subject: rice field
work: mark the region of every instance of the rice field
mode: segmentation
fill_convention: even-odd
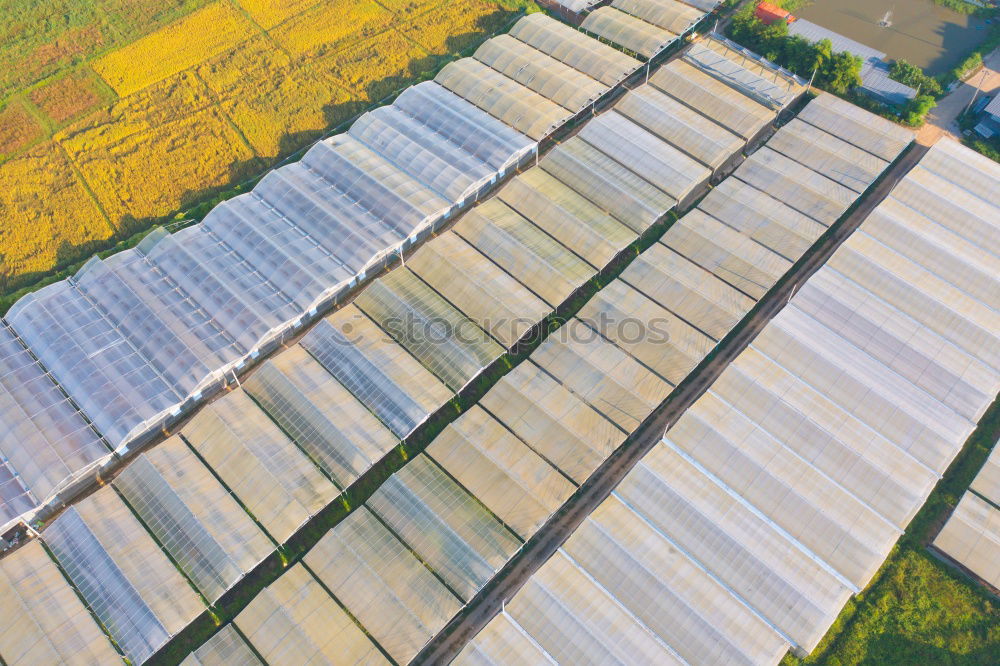
[[[134,233],[161,222],[257,174],[397,90],[508,25],[528,0],[54,0],[46,3],[11,0],[0,2],[0,205],[0,295],[9,293]]]

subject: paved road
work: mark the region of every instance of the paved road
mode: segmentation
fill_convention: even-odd
[[[929,114],[927,123],[918,132],[917,139],[920,144],[930,146],[943,135],[949,135],[957,140],[961,138],[957,120],[972,99],[978,85],[981,89],[980,95],[991,95],[1000,93],[1000,49],[995,49],[984,61],[984,68],[955,88],[953,92],[941,99],[937,107]]]
[[[429,665],[450,663],[466,644],[490,621],[524,584],[557,550],[576,529],[676,421],[708,388],[722,372],[752,341],[769,321],[780,311],[802,283],[825,263],[833,253],[857,228],[929,149],[923,145],[914,145],[904,157],[892,166],[876,187],[865,195],[860,205],[796,267],[794,273],[763,299],[753,317],[733,335],[725,339],[712,359],[704,361],[640,426],[626,441],[543,526],[480,592],[418,654],[410,665]]]

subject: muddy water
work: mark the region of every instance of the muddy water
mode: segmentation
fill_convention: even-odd
[[[989,26],[981,19],[969,17],[934,4],[928,0],[815,0],[813,4],[796,11],[795,15],[823,26],[861,43],[886,53],[889,59],[904,59],[935,74],[949,70],[962,60],[972,47],[986,38]],[[887,11],[891,11],[891,27],[883,28],[879,24]]]

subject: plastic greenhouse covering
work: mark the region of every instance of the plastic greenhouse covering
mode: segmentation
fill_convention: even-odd
[[[714,346],[714,340],[671,312],[646,295],[618,279],[597,293],[578,313],[578,317],[673,385],[677,384],[686,377]]]
[[[226,625],[182,662],[180,666],[228,666],[232,664],[239,664],[245,666],[263,666],[261,662],[237,631],[232,624]]]
[[[375,418],[372,413],[300,346],[295,346],[274,356],[243,382],[243,387],[266,412],[334,481],[341,488],[345,488],[398,444],[398,438]]]
[[[590,13],[580,26],[586,31],[648,59],[657,54],[678,38],[676,34],[639,19],[612,7],[602,7]]]
[[[304,337],[300,344],[330,373],[398,437],[405,437],[419,424],[451,398],[451,391],[352,303],[323,320]]]
[[[179,437],[174,436],[129,464],[112,483],[182,571],[209,600],[216,601],[238,580],[273,551],[272,544],[243,509]]]
[[[831,94],[821,93],[802,110],[797,117],[801,120],[817,127],[887,161],[892,161],[914,138],[913,132],[881,118]]]
[[[692,45],[684,54],[684,60],[698,69],[742,92],[751,98],[773,109],[780,109],[788,105],[804,91],[804,87],[794,80],[792,75],[779,75],[775,69],[765,70],[741,53],[730,49],[720,42],[709,39]]]
[[[831,225],[845,212],[858,196],[856,192],[765,146],[749,157],[733,174],[737,177],[827,226]]]
[[[995,588],[1000,587],[1000,510],[972,492],[966,492],[948,521],[933,542],[934,547],[943,552],[984,581]]]
[[[428,455],[524,540],[530,538],[569,497],[576,488],[543,458],[477,404],[447,427],[425,450]]]
[[[575,318],[563,330],[547,339],[532,354],[532,360],[602,415],[627,433],[634,431],[640,424],[671,391],[670,385],[636,360]]]
[[[552,0],[553,4],[557,5],[575,13],[579,13],[587,10],[594,5],[598,4],[602,0]]]
[[[787,650],[789,644],[761,618],[682,552],[677,551],[671,541],[616,497],[612,496],[597,509],[564,546],[565,552],[589,575],[651,631],[689,663],[765,664],[777,662]]]
[[[337,489],[242,390],[237,390],[212,403],[197,414],[183,430],[182,435],[256,519],[277,542],[282,543],[313,515],[329,503],[337,495]]]
[[[98,663],[107,664],[120,662],[120,658],[100,628],[39,542],[29,542],[0,560],[0,593],[4,600],[0,634],[0,658],[9,666],[36,666],[40,664],[67,664],[82,666]]]
[[[747,140],[751,139],[775,119],[776,112],[755,101],[723,82],[709,75],[680,59],[675,59],[655,71],[648,79],[651,85]]]
[[[698,400],[667,433],[667,440],[702,469],[727,487],[737,489],[742,499],[768,515],[773,522],[859,589],[863,588],[888,554],[901,531],[867,504],[787,448],[747,417],[710,393]]]
[[[699,330],[716,340],[721,340],[753,306],[753,300],[699,266],[658,242],[638,257],[621,275],[622,280],[645,294]]]
[[[678,35],[682,34],[692,27],[703,17],[704,13],[686,4],[672,0],[615,0],[610,4],[614,8]]]
[[[365,506],[356,510],[334,528],[305,556],[304,561],[324,585],[358,621],[372,638],[398,663],[409,662],[461,607],[459,599],[419,560]]]
[[[614,86],[622,81],[641,66],[640,62],[542,13],[532,13],[519,20],[510,31],[509,35],[595,79],[608,86]]]
[[[463,152],[484,163],[496,171],[501,172],[535,150],[535,145],[529,138],[433,81],[428,81],[409,88],[396,99],[392,106],[408,115],[430,131],[444,138]]]
[[[500,35],[485,42],[474,54],[475,59],[574,113],[580,112],[609,90],[608,86],[538,50],[508,35]]]
[[[474,322],[468,318],[408,269],[404,267],[393,271],[371,284],[353,302],[417,359],[453,390],[458,391],[483,369],[503,353],[504,349]]]
[[[671,648],[654,635],[633,615],[614,600],[613,596],[579,568],[564,551],[560,550],[531,577],[506,606],[505,612],[521,631],[529,636],[556,664],[606,664],[610,663],[680,665],[685,663]]]
[[[425,282],[506,347],[511,347],[552,309],[470,244],[451,230],[421,247],[406,263],[408,268],[414,272]]]
[[[435,78],[436,82],[518,131],[537,141],[543,138],[568,120],[573,114],[561,106],[473,58],[465,58],[446,65]]]
[[[983,467],[971,485],[970,488],[981,496],[996,504],[1000,504],[1000,448],[994,447],[993,451]]]
[[[171,637],[179,632],[205,609],[198,597],[112,488],[106,487],[64,511],[44,532],[44,540],[84,600],[132,663],[142,663]]]
[[[866,152],[838,138],[797,119],[793,119],[768,140],[769,147],[840,183],[859,193],[863,192],[882,172],[888,166],[888,162]]]
[[[596,270],[539,228],[495,197],[471,211],[456,224],[454,231],[553,307],[558,306],[578,288],[595,274]]]
[[[649,85],[644,85],[626,93],[615,109],[630,120],[714,171],[720,168],[742,149],[745,142],[728,130]]]
[[[777,527],[766,516],[731,489],[722,485],[667,443],[661,443],[634,468],[614,493],[671,542],[676,549],[686,554],[794,644],[808,651],[817,644],[854,589],[800,544]]]
[[[583,483],[598,466],[622,443],[626,434],[606,418],[532,362],[524,362],[501,379],[480,401],[480,405],[508,428],[536,452],[548,460],[577,484]]]
[[[580,138],[640,175],[674,199],[683,202],[691,192],[708,180],[712,174],[710,170],[616,111],[611,111],[600,116],[588,123],[579,133]]]
[[[453,662],[458,666],[503,666],[507,664],[556,664],[555,659],[546,653],[504,610],[496,616],[466,645]]]
[[[71,400],[64,394],[16,337],[8,325],[0,328],[0,414],[0,459],[4,460],[3,472],[9,473],[0,483],[0,524],[31,508],[37,499],[47,497],[65,478],[110,455],[109,448],[97,435]],[[26,496],[29,489],[35,497]]]
[[[791,261],[797,261],[826,230],[825,226],[766,193],[736,178],[727,178],[717,185],[698,205],[698,209],[745,235],[767,248]]]
[[[988,210],[995,210],[1000,206],[994,197],[990,197],[1000,176],[1000,169],[994,161],[983,155],[966,149],[963,145],[954,141],[942,141],[936,143],[933,150],[927,153],[920,163],[921,169],[931,172],[949,182],[954,186],[964,186],[967,191],[981,201],[990,205],[982,210],[985,214]],[[997,218],[992,218],[995,223]]]
[[[699,209],[690,212],[674,224],[661,239],[662,243],[755,300],[759,300],[792,266],[792,262],[753,241],[748,237],[716,220]]]
[[[297,563],[255,597],[236,618],[235,623],[268,664],[295,664],[332,663],[376,665],[389,663],[376,646],[323,588],[304,566]]]
[[[478,501],[426,456],[419,456],[383,483],[367,501],[367,505],[392,532],[425,563],[464,601],[468,600],[491,579],[522,543]]]
[[[637,174],[578,137],[573,137],[550,152],[540,163],[541,169],[559,180],[613,216],[639,235],[677,205],[677,201]]]
[[[495,169],[471,153],[464,151],[461,146],[451,143],[446,135],[421,123],[394,106],[385,106],[374,110],[361,117],[353,124],[348,133],[371,149],[404,169],[446,199],[457,202],[495,177]]]
[[[509,182],[497,195],[500,200],[530,220],[596,268],[603,268],[620,252],[639,237],[636,233],[571,188],[541,169],[531,169]]]
[[[928,493],[937,479],[937,474],[840,405],[757,349],[751,348],[742,354],[717,380],[711,391],[768,432],[775,438],[872,507],[898,527],[904,527],[919,506],[922,494]]]

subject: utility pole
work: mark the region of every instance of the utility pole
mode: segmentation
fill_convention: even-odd
[[[969,110],[977,98],[980,91],[982,85],[985,80],[986,76],[989,71],[989,69],[984,62],[982,75],[978,84],[975,90],[972,98],[961,115],[965,115]]]

